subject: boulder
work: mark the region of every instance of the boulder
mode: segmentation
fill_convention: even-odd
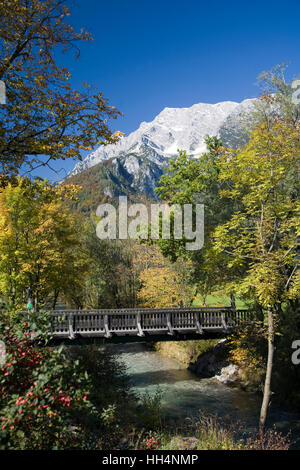
[[[190,365],[189,369],[194,372],[200,377],[209,378],[221,373],[221,370],[229,364],[226,361],[227,343],[227,339],[223,339],[214,346],[212,350],[198,357],[196,363]]]
[[[170,445],[170,449],[175,450],[195,450],[197,447],[198,443],[198,439],[194,437],[188,437],[176,436],[171,440]]]
[[[240,372],[239,368],[235,365],[234,364],[230,364],[227,366],[222,368],[219,375],[216,375],[215,378],[221,382],[228,385],[240,380]]]

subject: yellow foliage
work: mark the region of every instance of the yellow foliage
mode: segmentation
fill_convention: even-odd
[[[5,189],[0,190],[0,295],[8,299],[12,306],[23,308],[27,298],[26,291],[30,287],[37,306],[43,304],[49,295],[55,292],[65,293],[70,289],[74,289],[86,271],[87,267],[84,257],[80,250],[80,233],[73,216],[63,207],[62,195],[72,197],[75,188],[60,186],[53,188],[46,182],[18,178],[16,185],[8,184]]]
[[[267,350],[266,352],[266,339],[265,341],[266,332],[264,327],[257,324],[255,324],[238,330],[229,338],[228,343],[229,349],[228,360],[239,366],[242,371],[243,380],[248,384],[258,386],[264,376]]]
[[[172,264],[165,259],[157,247],[155,246],[141,252],[138,252],[134,263],[143,263],[144,267],[142,268],[139,276],[142,286],[137,295],[140,304],[145,307],[160,307],[183,306],[192,301],[192,287],[187,283],[188,279],[187,272],[178,270],[178,266]]]

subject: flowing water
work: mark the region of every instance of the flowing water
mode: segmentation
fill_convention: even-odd
[[[140,343],[109,345],[122,361],[126,365],[134,391],[139,394],[147,393],[153,395],[159,390],[162,394],[162,412],[175,422],[191,417],[196,418],[199,413],[215,414],[232,423],[239,421],[244,423],[249,432],[254,431],[258,422],[261,400],[258,396],[225,385],[213,378],[199,378],[174,359],[165,357],[157,352],[150,350],[146,344]],[[293,430],[293,438],[300,438],[300,416],[277,409],[270,411],[269,420],[271,425],[276,424],[277,428],[284,433]]]

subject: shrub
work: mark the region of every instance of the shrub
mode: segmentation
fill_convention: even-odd
[[[0,372],[0,417],[1,421],[0,438],[1,449],[60,449],[81,447],[83,438],[80,420],[81,415],[95,416],[97,413],[89,399],[89,379],[87,374],[82,373],[77,362],[70,364],[62,348],[49,348],[40,341],[46,339],[39,328],[44,326],[43,320],[46,318],[42,314],[38,320],[31,318],[27,321],[18,322],[7,317],[0,324],[0,335],[6,346],[6,353],[5,362]]]
[[[265,367],[267,352],[267,342],[265,336],[265,328],[256,323],[239,329],[229,338],[228,343],[229,351],[227,359],[237,365],[242,370],[242,379],[245,386],[250,389],[261,390],[265,373]]]
[[[73,362],[78,361],[82,370],[88,374],[91,386],[89,398],[101,415],[104,409],[108,410],[114,407],[115,422],[124,425],[134,420],[137,399],[131,390],[127,373],[126,367],[113,352],[112,348],[93,345],[82,345],[68,348],[68,354],[69,360]]]
[[[285,450],[289,449],[292,443],[289,436],[285,436],[273,429],[266,430],[265,433],[249,436],[249,432],[246,431],[242,423],[235,422],[234,424],[228,424],[215,415],[207,415],[203,414],[198,418],[190,421],[190,424],[179,427],[176,430],[161,438],[163,450],[182,450],[189,441],[199,450]],[[187,439],[182,436],[189,436]]]
[[[260,433],[256,436],[248,438],[244,447],[248,450],[289,450],[293,442],[290,439],[289,435],[285,436],[278,432],[274,429],[270,429],[265,431],[264,433]]]
[[[138,424],[146,429],[157,429],[161,424],[162,411],[161,408],[162,392],[158,387],[153,395],[146,392],[140,397],[139,412]]]
[[[98,449],[108,450],[120,448],[122,442],[128,442],[128,435],[135,435],[137,431],[142,435],[158,423],[160,407],[158,397],[144,397],[141,404],[131,391],[125,367],[108,348],[92,346],[51,347],[49,341],[52,337],[47,333],[50,329],[49,318],[46,312],[25,319],[15,314],[8,313],[3,315],[0,327],[0,339],[5,343],[6,353],[3,366],[0,370],[0,449]]]

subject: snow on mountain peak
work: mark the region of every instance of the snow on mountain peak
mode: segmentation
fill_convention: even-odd
[[[186,150],[189,155],[196,157],[200,156],[206,149],[204,139],[205,135],[220,135],[220,130],[231,116],[237,116],[248,109],[254,100],[246,100],[241,103],[227,101],[214,104],[199,103],[187,108],[165,108],[150,122],[142,122],[137,130],[127,136],[120,139],[118,143],[100,147],[90,154],[82,162],[78,162],[69,176],[74,175],[105,160],[122,157],[129,157],[133,154],[137,157],[145,154],[146,148],[148,157],[159,165],[161,160],[166,158],[175,157],[179,149]],[[129,172],[135,172],[137,168],[137,161],[131,157],[126,166]]]

